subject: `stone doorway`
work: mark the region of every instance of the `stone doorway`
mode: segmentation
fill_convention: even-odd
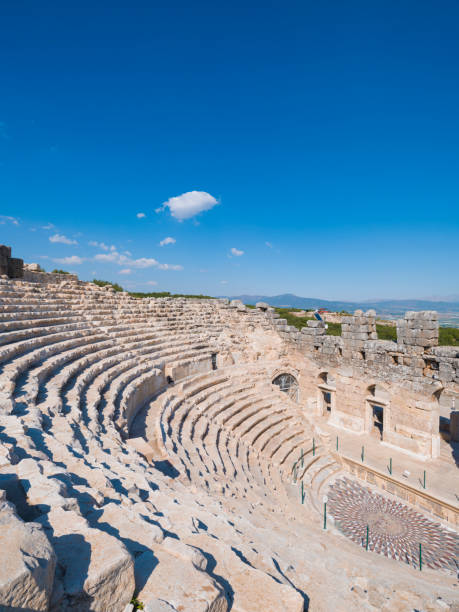
[[[322,390],[323,401],[324,413],[328,412],[329,413],[331,412],[332,406],[332,397],[331,392]]]
[[[372,427],[370,433],[381,440],[383,439],[384,425],[384,406],[376,404],[371,404],[372,416]]]
[[[391,430],[391,417],[390,396],[388,391],[381,384],[375,384],[368,387],[369,394],[366,398],[365,419],[364,431],[368,433],[378,440],[383,441]]]
[[[321,416],[331,417],[335,407],[336,383],[334,376],[328,372],[322,372],[318,378],[318,411]]]

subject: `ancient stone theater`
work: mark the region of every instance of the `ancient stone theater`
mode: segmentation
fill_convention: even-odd
[[[325,322],[312,320],[299,332],[264,302],[251,309],[240,302],[220,299],[138,298],[64,274],[50,274],[11,256],[11,249],[0,246],[0,610],[57,611],[243,612],[458,611],[459,348],[438,346],[439,327],[436,312],[409,312],[397,323],[397,342],[378,340],[374,311],[357,311],[343,322],[341,336],[328,336]]]

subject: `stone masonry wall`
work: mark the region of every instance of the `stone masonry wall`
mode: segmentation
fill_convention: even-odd
[[[440,445],[439,431],[440,397],[448,398],[447,404],[453,405],[453,397],[459,405],[459,348],[438,346],[438,318],[435,312],[407,312],[404,319],[397,324],[398,342],[377,340],[375,313],[372,309],[366,312],[358,310],[343,323],[341,337],[326,335],[326,324],[319,321],[308,321],[308,326],[300,331],[289,325],[264,303],[258,308],[296,354],[296,364],[301,373],[301,385],[307,409],[323,415],[322,390],[332,395],[332,407],[329,419],[332,424],[359,433],[370,432],[372,427],[372,404],[381,405],[384,409],[384,442],[425,457],[438,457]],[[331,385],[323,382],[327,375],[334,381]]]
[[[0,245],[0,276],[6,276],[11,279],[18,278],[22,278],[23,274],[23,260],[21,259],[11,257],[11,248],[4,245]]]

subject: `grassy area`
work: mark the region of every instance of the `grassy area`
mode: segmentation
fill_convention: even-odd
[[[333,336],[341,336],[341,334],[342,328],[340,323],[334,323],[330,322],[328,323],[327,324],[328,328],[327,330],[327,334]]]
[[[172,294],[166,291],[164,292],[128,292],[130,296],[137,298],[160,297],[183,298],[191,298],[210,299],[214,299],[212,296],[188,294]],[[102,287],[105,286],[112,286],[116,292],[121,292],[125,290],[117,283],[114,283],[109,281],[94,279],[92,282],[97,285]]]
[[[376,322],[376,330],[378,335],[378,339],[381,340],[389,340],[396,341],[396,327],[383,325],[378,325]]]
[[[300,309],[282,308],[275,308],[275,311],[282,317],[280,318],[286,319],[288,324],[293,326],[300,330],[302,328],[307,326],[307,322],[311,320],[315,320],[314,316],[307,316],[299,317],[290,313],[293,311],[300,311]],[[328,335],[339,336],[341,335],[341,323],[327,323],[328,327],[327,332]]]
[[[287,308],[275,308],[275,312],[279,314],[281,318],[286,319],[288,324],[300,329],[307,326],[307,321],[314,318],[310,316],[299,317],[290,313],[295,309]],[[297,308],[296,311],[300,311]]]
[[[149,293],[141,292],[129,292],[130,296],[138,298],[157,297],[185,298],[213,299],[216,299],[211,296],[204,295],[200,294],[194,295],[196,294],[172,294],[169,292],[147,292]]]
[[[459,346],[459,329],[457,328],[444,327],[440,327],[439,334],[439,342],[440,346]]]

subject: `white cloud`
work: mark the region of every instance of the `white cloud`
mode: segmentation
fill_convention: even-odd
[[[172,237],[167,237],[162,240],[161,240],[159,244],[160,246],[164,246],[170,244],[175,244],[177,240]]]
[[[83,263],[84,259],[78,256],[75,255],[62,258],[55,258],[52,260],[56,263],[67,265],[78,265]]]
[[[124,254],[128,256],[132,256],[132,253],[131,252],[126,250],[125,252],[124,250]]]
[[[42,226],[41,225],[41,229],[46,230],[50,230],[55,229],[56,226],[54,224],[50,223],[46,224],[48,225]]]
[[[228,281],[226,280],[221,280],[220,283],[223,284],[228,284]]]
[[[14,217],[10,216],[0,215],[0,225],[2,225],[8,223],[6,222],[11,223],[17,226],[19,225],[19,220]]]
[[[60,243],[70,245],[75,245],[79,243],[75,240],[69,238],[64,235],[61,235],[57,233],[49,237],[49,241],[53,243]]]
[[[140,259],[130,260],[130,264],[134,266],[135,267],[143,269],[146,268],[154,266],[157,267],[161,265],[158,261],[153,258],[138,258]],[[120,256],[123,257],[125,256]]]
[[[137,218],[141,219],[146,217],[146,214],[142,212],[140,212],[136,214]]]
[[[119,271],[119,274],[128,275],[132,273],[131,269],[123,269]]]
[[[150,280],[152,281],[148,281],[145,283],[146,285],[155,286],[158,284],[157,281],[156,281]]]
[[[233,256],[242,256],[244,253],[244,251],[238,249],[233,247],[230,251]]]
[[[162,206],[158,208],[155,212],[160,212],[168,207],[172,216],[181,221],[192,217],[202,212],[210,209],[218,204],[218,200],[208,193],[200,191],[190,191],[178,196],[169,198]]]
[[[99,261],[107,263],[116,263],[119,265],[126,265],[129,261],[127,257],[123,255],[121,255],[116,251],[112,251],[109,253],[100,253],[95,255],[94,258],[95,261]]]
[[[265,244],[267,247],[272,249],[273,247],[273,246],[270,242],[266,241]]]
[[[98,248],[100,248],[105,251],[107,251],[111,248],[109,246],[102,242],[93,241],[89,241],[88,245]]]
[[[182,265],[164,264],[158,264],[158,268],[162,270],[174,270],[176,271],[183,270],[183,266]]]
[[[99,253],[94,256],[94,260],[99,262],[112,263],[122,266],[144,269],[151,267],[156,267],[163,270],[182,270],[184,266],[171,264],[164,264],[159,262],[153,258],[143,258],[133,259],[116,251],[112,251],[109,253]]]

